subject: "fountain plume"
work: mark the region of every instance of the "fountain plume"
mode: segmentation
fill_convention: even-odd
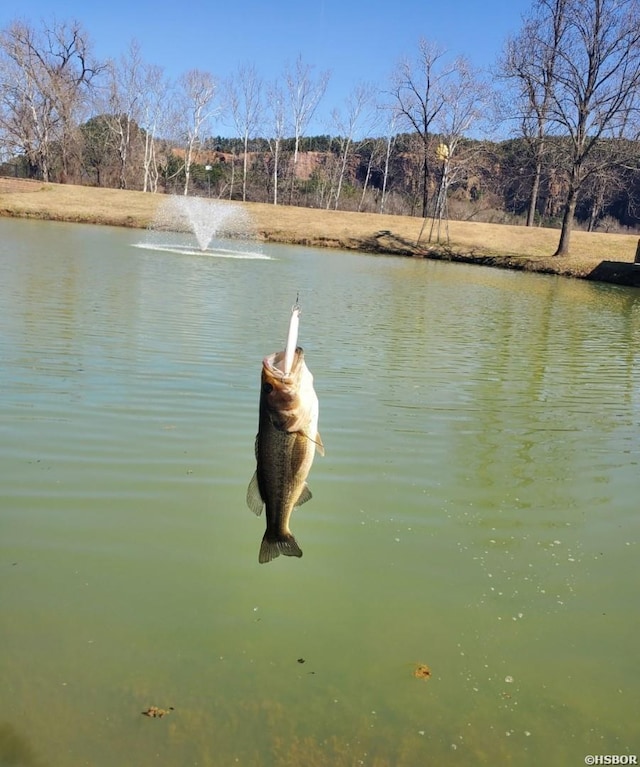
[[[247,236],[250,228],[250,220],[245,210],[240,206],[220,201],[196,197],[178,196],[172,196],[167,199],[159,213],[162,221],[173,231],[185,231],[194,235],[200,250],[206,251],[214,237],[230,237]]]
[[[160,205],[149,231],[148,242],[138,244],[138,247],[184,253],[198,253],[228,257],[268,259],[270,257],[255,251],[256,243],[251,218],[243,207],[234,203],[197,197],[179,196],[169,196]],[[191,243],[185,243],[183,237],[180,242],[166,242],[167,233],[185,235],[191,238]],[[241,250],[247,245],[247,241],[251,241],[252,251]],[[157,241],[159,237],[165,238],[161,243]],[[220,247],[220,239],[225,247]]]

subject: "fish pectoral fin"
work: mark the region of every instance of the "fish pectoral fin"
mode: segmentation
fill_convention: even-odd
[[[321,438],[319,432],[316,432],[316,436],[315,439],[305,432],[298,432],[307,439],[315,444],[317,452],[322,456],[326,455],[323,443]]]
[[[306,482],[305,483],[299,497],[294,505],[296,507],[300,506],[312,498],[312,494]]]
[[[250,482],[247,490],[246,501],[249,508],[252,512],[258,516],[261,514],[264,507],[264,503],[260,493],[257,474],[256,470]]]

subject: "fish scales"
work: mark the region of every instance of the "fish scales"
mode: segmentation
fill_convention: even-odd
[[[302,552],[288,525],[293,509],[309,500],[312,496],[306,481],[317,449],[323,455],[324,449],[317,429],[318,415],[318,401],[313,385],[313,377],[305,364],[303,348],[296,347],[289,376],[282,372],[283,352],[271,355],[263,360],[258,431],[255,448],[257,467],[247,492],[247,504],[258,515],[266,508],[266,528],[259,554],[259,562],[265,563],[281,555],[301,557]]]

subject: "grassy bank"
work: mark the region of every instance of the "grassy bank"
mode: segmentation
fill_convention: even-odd
[[[427,243],[430,225],[427,220],[421,241],[417,242],[424,222],[419,218],[322,210],[252,203],[243,205],[248,210],[258,238],[268,241],[451,260],[640,286],[640,267],[632,266],[639,238],[633,235],[573,232],[571,256],[559,258],[552,256],[559,239],[559,230],[469,222],[449,221],[449,244]],[[167,197],[139,192],[5,179],[0,179],[0,215],[143,228],[152,224],[159,206]]]

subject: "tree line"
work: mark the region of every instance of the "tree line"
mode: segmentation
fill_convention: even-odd
[[[265,82],[254,65],[244,64],[222,82],[208,71],[192,69],[170,82],[161,66],[147,63],[134,40],[118,60],[99,61],[94,55],[87,32],[77,20],[32,23],[17,19],[0,31],[0,173],[54,181],[285,204],[415,215],[440,221],[447,217],[557,225],[561,231],[556,255],[569,253],[571,232],[576,219],[589,229],[616,225],[638,227],[640,215],[640,0],[535,0],[516,35],[506,41],[489,80],[463,56],[453,57],[435,42],[424,38],[391,70],[387,83],[356,85],[343,104],[331,110],[331,132],[318,137],[306,133],[326,90],[330,73],[317,71],[300,56],[275,81]],[[213,135],[222,122],[231,127],[232,138]]]

